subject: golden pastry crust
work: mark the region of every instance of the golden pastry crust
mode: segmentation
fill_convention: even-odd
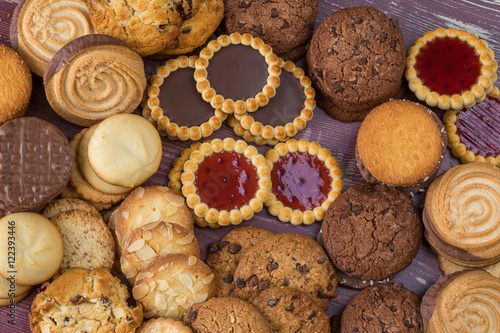
[[[448,138],[448,146],[451,150],[452,154],[457,158],[459,158],[462,163],[479,162],[483,162],[491,164],[500,167],[500,155],[494,156],[485,157],[481,155],[477,155],[466,147],[460,140],[455,123],[457,118],[458,110],[448,110],[443,117],[443,121]],[[493,89],[489,95],[493,97],[500,98],[500,91],[498,87],[493,87]]]
[[[342,179],[343,174],[341,169],[339,168],[337,159],[333,157],[328,149],[324,148],[317,142],[310,142],[305,139],[296,140],[292,138],[284,143],[279,143],[272,149],[266,153],[266,158],[270,163],[274,164],[283,156],[296,152],[307,153],[318,158],[329,171],[329,175],[331,179],[331,189],[326,198],[320,205],[310,210],[303,211],[289,207],[277,199],[276,195],[271,192],[268,199],[265,204],[270,214],[279,218],[283,222],[289,222],[294,225],[298,225],[302,224],[309,225],[317,221],[321,221],[326,211],[330,205],[340,194],[344,187],[344,183]]]
[[[236,131],[236,126],[231,126],[237,135],[241,136],[247,141],[246,137],[250,138],[254,137],[253,141],[249,141],[258,143],[267,140],[267,144],[273,144],[272,142],[286,141],[289,138],[295,136],[298,132],[306,127],[308,121],[312,119],[313,115],[313,111],[316,106],[315,97],[315,91],[310,80],[301,68],[296,67],[294,63],[290,61],[284,62],[280,57],[279,64],[285,71],[293,74],[296,79],[299,80],[300,84],[304,89],[305,98],[303,107],[298,115],[291,122],[278,126],[265,125],[253,118],[252,113],[247,112],[242,114],[234,113],[234,119],[239,121],[240,125],[246,131],[240,135],[241,130]],[[251,136],[245,134],[250,131]],[[281,89],[286,89],[286,86]]]
[[[240,114],[247,112],[252,112],[267,104],[270,98],[274,96],[280,83],[279,76],[282,70],[278,64],[279,59],[273,52],[270,46],[266,44],[259,38],[255,38],[248,34],[233,33],[230,35],[221,35],[215,40],[210,41],[207,46],[200,52],[200,56],[195,63],[195,72],[194,77],[197,83],[196,86],[205,101],[210,102],[214,109],[220,109],[224,112],[229,114],[233,113]],[[234,101],[219,94],[211,87],[208,76],[207,67],[209,66],[210,60],[216,52],[231,44],[240,44],[248,46],[259,51],[268,65],[268,71],[267,84],[263,87],[261,92],[257,93],[255,97],[246,99],[245,101],[241,100]]]
[[[173,72],[180,68],[195,68],[195,62],[198,57],[194,56],[189,57],[181,56],[176,59],[171,59],[167,61],[161,66],[157,67],[149,80],[149,86],[146,91],[147,99],[143,105],[142,115],[152,123],[157,129],[161,136],[166,136],[172,140],[179,139],[184,141],[188,140],[192,140],[196,141],[209,136],[216,130],[222,126],[222,122],[226,119],[227,114],[218,109],[214,110],[214,114],[209,120],[204,122],[199,125],[190,127],[182,126],[170,121],[169,117],[165,115],[163,110],[160,106],[160,101],[159,96],[161,87],[165,79]],[[178,112],[188,112],[188,110],[175,110]],[[195,85],[194,79],[192,84]]]
[[[234,114],[227,116],[227,124],[232,128],[234,133],[238,136],[242,137],[246,141],[250,143],[254,143],[258,145],[275,145],[281,141],[285,141],[290,138],[286,137],[282,140],[272,139],[267,140],[260,136],[254,136],[250,131],[243,128],[240,121],[235,118]]]
[[[459,110],[465,107],[470,107],[483,100],[490,93],[493,88],[493,84],[497,79],[496,71],[498,68],[498,64],[494,58],[494,52],[488,45],[486,41],[479,39],[477,35],[463,30],[438,28],[434,31],[429,31],[425,33],[423,37],[418,38],[413,46],[408,49],[406,63],[405,77],[409,83],[409,87],[415,94],[419,100],[424,101],[431,107],[436,106],[444,110]],[[477,51],[478,58],[481,63],[481,73],[470,89],[451,96],[433,91],[422,83],[415,68],[416,58],[421,48],[429,42],[442,37],[457,38],[468,43],[472,47]]]
[[[204,218],[209,226],[214,227],[218,225],[224,226],[232,224],[234,225],[239,224],[244,220],[252,218],[254,214],[262,210],[263,204],[268,199],[271,182],[269,177],[270,171],[268,164],[264,156],[260,155],[255,147],[249,145],[243,140],[235,140],[231,138],[225,138],[224,140],[216,139],[204,143],[197,149],[192,151],[189,159],[184,164],[181,176],[182,188],[182,193],[186,198],[186,203],[194,212],[196,216]],[[243,155],[252,163],[256,170],[259,179],[256,191],[254,197],[250,199],[248,203],[236,209],[229,210],[218,210],[202,202],[201,198],[197,192],[197,188],[195,183],[198,166],[203,162],[205,158],[211,155],[222,151],[233,152]]]

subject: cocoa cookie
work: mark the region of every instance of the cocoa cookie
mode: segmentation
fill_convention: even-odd
[[[405,66],[405,45],[402,33],[394,19],[390,21],[382,11],[369,7],[343,8],[324,19],[312,37],[307,54],[307,59],[310,71],[309,75],[314,78],[315,87],[331,100],[339,108],[349,111],[358,111],[373,107],[396,94],[402,82],[402,77]]]
[[[257,309],[249,303],[241,299],[233,297],[222,297],[220,298],[213,298],[203,303],[193,305],[189,311],[183,318],[184,323],[193,329],[194,332],[204,333],[219,332],[250,332],[269,333],[273,332],[272,327]]]
[[[236,228],[228,232],[220,241],[209,244],[208,249],[208,256],[206,262],[215,275],[216,297],[233,296],[235,287],[234,280],[234,273],[241,258],[246,251],[263,240],[273,235],[273,233],[265,229],[244,225]]]
[[[336,199],[327,211],[321,229],[322,240],[325,248],[335,266],[341,271],[345,273],[345,277],[339,278],[341,284],[356,288],[367,286],[358,282],[380,281],[385,279],[408,266],[417,254],[422,240],[422,223],[415,206],[411,199],[398,190],[383,185],[359,184],[351,187]]]
[[[327,309],[331,298],[336,297],[337,281],[334,269],[322,247],[311,238],[299,234],[289,233],[282,233],[267,238],[247,251],[242,257],[235,272],[234,277],[236,287],[235,296],[252,301],[263,291],[269,288],[280,286],[287,286],[299,289],[307,293],[323,311]]]
[[[253,301],[253,305],[258,309],[271,324],[276,332],[297,332],[326,333],[330,332],[330,325],[328,317],[316,303],[304,292],[294,288],[286,287],[277,287],[265,290]]]
[[[343,312],[341,320],[341,333],[362,332],[419,332],[424,333],[423,326],[422,317],[419,310],[421,301],[418,296],[414,293],[405,288],[402,284],[387,283],[373,286],[365,289],[359,293],[352,299]]]
[[[255,37],[261,38],[272,47],[276,54],[286,60],[295,61],[304,55],[306,51],[305,46],[311,37],[313,32],[315,22],[318,12],[319,0],[284,1],[246,0],[242,1],[238,0],[225,0],[225,27],[228,34],[235,32],[248,33]]]

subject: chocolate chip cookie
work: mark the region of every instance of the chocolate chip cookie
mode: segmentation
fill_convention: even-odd
[[[341,279],[339,272],[340,283],[354,288],[361,288],[390,277],[397,272],[407,267],[418,252],[422,238],[422,223],[415,206],[411,199],[400,191],[384,185],[358,184],[351,187],[337,198],[327,210],[321,229],[322,240],[325,248],[335,266],[344,273]]]

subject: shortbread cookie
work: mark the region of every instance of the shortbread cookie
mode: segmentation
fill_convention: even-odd
[[[315,332],[330,333],[330,324],[329,319],[325,312],[304,292],[297,289],[283,286],[264,290],[252,303],[264,316],[276,332]]]
[[[263,203],[267,200],[271,184],[269,177],[269,168],[264,156],[260,155],[255,147],[249,145],[242,140],[235,140],[230,137],[223,140],[217,139],[201,144],[199,148],[191,153],[190,158],[184,163],[183,172],[181,176],[182,186],[182,193],[186,198],[187,205],[194,211],[195,215],[206,220],[210,226],[237,224],[249,219],[263,208]]]
[[[440,268],[444,275],[452,274],[458,272],[470,269],[470,267],[461,266],[452,262],[441,255],[438,255],[438,259]],[[500,263],[495,263],[495,264],[479,268],[486,271],[495,277],[500,278]]]
[[[94,207],[99,211],[101,211],[109,209],[115,204],[111,203],[106,203],[96,202],[89,200],[86,199],[75,190],[74,186],[71,185],[69,182],[60,194],[60,198],[72,198],[79,199],[88,203]]]
[[[204,100],[210,102],[214,109],[221,109],[223,112],[241,114],[245,112],[252,112],[267,104],[275,94],[280,82],[279,77],[281,70],[278,57],[273,53],[271,47],[263,42],[260,38],[254,38],[248,34],[233,33],[229,35],[222,35],[208,43],[207,47],[200,52],[200,57],[195,64],[196,69],[194,75],[197,90],[201,93]]]
[[[331,155],[330,151],[316,142],[310,142],[305,139],[296,140],[291,138],[284,143],[277,144],[273,149],[266,152],[266,158],[272,163],[271,176],[272,187],[269,198],[265,203],[270,214],[279,218],[283,222],[289,222],[294,225],[304,224],[308,225],[323,219],[325,212],[333,201],[338,197],[344,186],[342,179],[342,171],[338,166],[338,160]]]
[[[280,286],[287,286],[305,291],[325,312],[328,307],[331,298],[335,297],[338,283],[333,266],[321,246],[309,237],[298,234],[282,233],[267,238],[244,253],[235,271],[234,278],[236,287],[234,296],[252,301],[265,289]]]
[[[424,333],[423,326],[422,317],[419,311],[421,302],[418,296],[399,283],[389,283],[372,286],[367,288],[358,293],[349,303],[342,314],[341,323],[341,333],[362,332],[387,332]]]
[[[132,192],[123,202],[117,210],[115,223],[117,235],[122,245],[132,233],[135,230],[149,223],[162,221],[177,224],[191,232],[193,231],[193,221],[191,213],[188,208],[183,197],[177,192],[166,187],[158,186],[150,186],[146,187],[139,187]]]
[[[73,210],[77,210],[84,211],[93,215],[97,217],[101,217],[100,213],[94,206],[87,202],[83,200],[75,198],[64,198],[55,201],[50,204],[46,206],[42,213],[43,216],[49,219],[53,218],[55,216],[60,213],[67,211]]]
[[[39,76],[43,77],[47,65],[57,52],[66,44],[72,40],[81,36],[96,33],[90,21],[88,8],[85,0],[23,0],[18,3],[13,15],[10,30],[10,38],[13,48],[17,50],[32,72]]]
[[[174,223],[162,222],[158,221],[147,224],[133,231],[123,244],[120,261],[122,271],[132,286],[134,285],[136,277],[144,267],[157,258],[167,254],[178,254],[176,253],[191,255],[200,258],[200,251],[197,240],[193,232]]]
[[[183,318],[184,323],[193,329],[193,331],[201,333],[209,333],[218,331],[223,332],[249,332],[270,333],[274,331],[271,326],[259,311],[251,304],[241,299],[233,297],[221,297],[219,298],[213,298],[201,304],[194,304],[189,311]]]
[[[75,209],[62,212],[49,219],[59,230],[63,239],[64,247],[64,255],[61,268],[65,268],[80,267],[89,270],[101,267],[111,269],[115,258],[115,243],[110,230],[104,222],[101,216],[90,213],[80,210]]]
[[[136,331],[136,333],[155,333],[159,332],[168,333],[192,333],[193,331],[188,326],[184,325],[182,321],[176,320],[172,318],[159,317],[161,318],[153,318],[146,321],[142,323],[140,327]]]
[[[160,135],[166,136],[170,139],[191,140],[199,140],[210,135],[216,130],[220,128],[227,115],[219,109],[215,110],[208,102],[204,101],[196,89],[196,82],[193,76],[197,56],[182,56],[176,59],[170,59],[161,66],[157,67],[149,80],[145,105],[142,112],[143,116],[155,125]]]
[[[29,295],[33,287],[32,286],[20,285],[15,283],[15,278],[11,278],[5,279],[0,276],[0,306],[9,306],[13,302],[18,303]]]
[[[17,284],[26,285],[35,285],[44,282],[54,275],[61,265],[64,253],[63,242],[61,235],[57,228],[46,218],[39,214],[27,212],[10,214],[0,219],[0,252],[6,254],[0,257],[0,275],[4,278],[10,278],[14,273]]]
[[[194,304],[203,302],[214,296],[215,290],[214,275],[208,266],[196,257],[184,254],[168,254],[158,258],[145,267],[137,277],[135,285],[132,291],[134,298],[143,306],[145,318],[164,316],[179,319],[183,317]]]
[[[249,249],[263,240],[273,235],[271,231],[264,229],[247,225],[236,227],[223,236],[220,241],[209,244],[208,249],[208,256],[205,263],[211,268],[215,276],[216,293],[215,297],[233,296],[235,287],[234,277],[234,273],[243,254]]]
[[[482,270],[466,270],[466,271],[440,277],[433,286],[431,286],[422,299],[421,310],[425,332],[431,333],[438,332],[455,332],[463,327],[465,331],[474,332],[496,332],[499,326],[498,317],[500,298],[500,279]]]
[[[37,295],[32,303],[29,315],[31,331],[35,333],[48,332],[96,332],[101,331],[121,333],[134,332],[140,325],[143,319],[142,309],[140,305],[134,308],[130,307],[126,301],[129,295],[126,287],[106,269],[100,268],[90,271],[79,268],[73,268],[68,270],[51,282],[45,290]]]
[[[486,41],[479,39],[477,35],[463,30],[438,28],[434,31],[429,31],[415,41],[414,45],[408,49],[405,76],[409,83],[409,87],[421,101],[432,107],[436,106],[444,110],[459,110],[464,107],[468,108],[481,101],[492,91],[493,85],[497,79],[498,64],[494,58],[494,52],[488,45]]]
[[[44,75],[44,83],[47,99],[54,110],[62,117],[68,121],[81,126],[89,126],[97,123],[106,118],[116,114],[133,112],[140,103],[147,83],[142,58],[130,49],[122,42],[110,36],[96,34],[80,37],[70,42],[57,52],[48,65]]]
[[[0,56],[2,60],[0,67],[0,125],[12,119],[23,116],[27,109],[29,104],[32,90],[32,79],[30,70],[26,64],[14,50],[0,43]]]

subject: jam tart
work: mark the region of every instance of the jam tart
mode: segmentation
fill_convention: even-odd
[[[210,104],[202,99],[196,88],[196,83],[193,78],[195,63],[197,56],[181,56],[176,59],[169,59],[161,66],[157,67],[150,79],[146,94],[142,104],[142,115],[155,125],[160,135],[166,136],[170,139],[191,140],[197,140],[207,137],[222,126],[222,123],[228,115],[219,109],[214,110]]]
[[[193,210],[195,215],[205,219],[209,227],[214,227],[240,223],[251,218],[263,208],[263,203],[267,200],[271,186],[270,176],[270,168],[264,156],[260,155],[255,147],[247,144],[244,140],[235,140],[231,138],[225,138],[224,140],[216,139],[201,144],[198,149],[192,151],[189,158],[184,164],[181,176],[182,186],[181,190],[186,199],[187,205]]]
[[[418,38],[413,46],[409,48],[407,55],[405,76],[409,83],[409,88],[416,94],[417,98],[425,102],[432,107],[436,106],[444,110],[452,109],[459,110],[464,107],[468,108],[481,101],[493,90],[493,84],[497,78],[496,71],[499,65],[494,58],[494,52],[488,45],[486,41],[479,39],[477,35],[463,30],[438,28],[434,31],[427,31],[423,37]]]
[[[485,162],[500,167],[500,90],[495,86],[491,93],[487,96],[485,100],[468,109],[463,109],[459,111],[450,110],[445,113],[443,117],[443,121],[448,138],[448,146],[454,156],[460,159],[462,163],[477,162]]]
[[[280,141],[284,141],[296,135],[298,131],[303,130],[313,115],[313,111],[316,105],[314,88],[311,85],[311,80],[307,77],[302,69],[295,66],[293,62],[289,61],[285,62],[280,58],[279,63],[282,69],[282,73],[280,77],[280,86],[276,91],[276,96],[271,99],[268,104],[253,112],[248,112],[241,114],[234,114],[232,122],[235,134],[258,144],[269,144],[273,145]],[[237,123],[233,120],[237,120],[241,126],[237,126]],[[249,131],[251,135],[244,135]]]
[[[266,158],[272,163],[271,176],[272,187],[269,197],[265,204],[270,214],[279,218],[283,222],[289,222],[295,225],[304,224],[308,225],[322,220],[326,211],[330,205],[340,194],[344,186],[342,179],[342,171],[338,166],[338,160],[331,155],[330,151],[316,142],[310,142],[305,139],[296,140],[291,139],[283,143],[279,143],[266,153]]]
[[[279,59],[273,52],[271,47],[263,42],[260,38],[255,38],[248,34],[233,33],[229,35],[221,35],[215,40],[210,41],[207,46],[200,53],[200,57],[196,60],[194,77],[197,83],[196,88],[206,102],[210,102],[214,109],[219,109],[228,114],[234,113],[239,114],[256,111],[260,107],[266,105],[275,94],[280,82],[281,67],[279,65]]]

